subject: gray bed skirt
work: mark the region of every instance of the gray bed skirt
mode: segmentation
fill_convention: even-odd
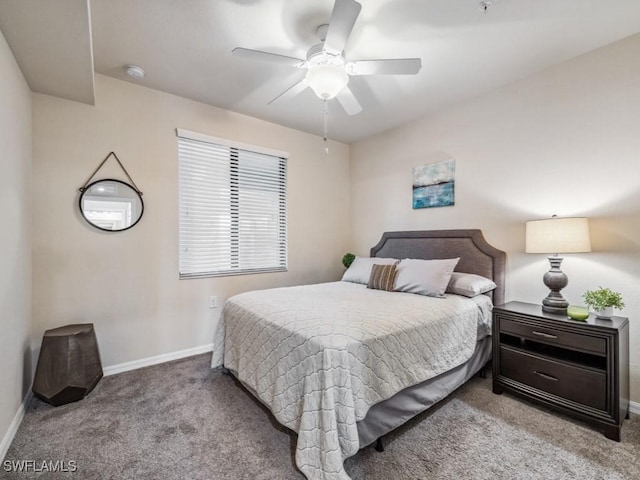
[[[360,449],[374,442],[380,437],[388,433],[406,422],[418,414],[426,410],[447,396],[467,381],[485,365],[491,357],[492,344],[490,336],[486,336],[478,341],[473,355],[467,362],[438,376],[403,390],[392,397],[373,406],[369,410],[365,418],[357,423]]]

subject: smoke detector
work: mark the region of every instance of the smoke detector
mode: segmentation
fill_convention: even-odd
[[[482,13],[486,14],[488,11],[492,6],[493,5],[491,0],[484,0],[486,1],[481,1],[479,5],[479,9]]]
[[[128,64],[123,67],[126,74],[131,77],[135,79],[142,79],[145,75],[145,70],[140,67],[136,65],[130,64]]]

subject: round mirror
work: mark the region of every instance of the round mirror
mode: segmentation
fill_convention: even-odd
[[[128,184],[119,180],[111,179],[102,179],[89,184],[82,192],[79,201],[79,205],[82,215],[87,222],[98,229],[106,231],[121,231],[126,230],[136,225],[142,216],[144,208],[141,193]]]

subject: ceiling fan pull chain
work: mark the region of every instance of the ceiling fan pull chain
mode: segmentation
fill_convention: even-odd
[[[324,99],[323,102],[323,139],[325,150],[325,155],[329,155],[328,140],[328,104],[327,99]]]

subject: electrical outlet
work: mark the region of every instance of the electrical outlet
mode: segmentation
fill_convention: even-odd
[[[209,299],[209,308],[217,308],[218,306],[218,297],[216,296],[210,296]]]

